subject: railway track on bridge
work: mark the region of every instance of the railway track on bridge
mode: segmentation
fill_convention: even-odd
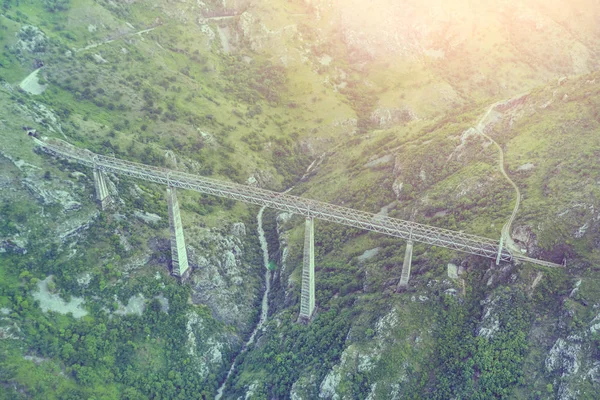
[[[35,142],[48,153],[100,170],[177,188],[192,190],[203,193],[268,207],[310,218],[320,219],[404,239],[447,248],[458,251],[507,262],[519,260],[549,267],[562,267],[562,265],[513,253],[500,245],[499,241],[484,237],[365,212],[324,202],[239,184],[123,160],[113,157],[96,154],[88,150],[78,148],[58,139],[34,138]]]

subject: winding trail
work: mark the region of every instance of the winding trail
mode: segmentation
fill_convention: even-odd
[[[232,19],[237,17],[241,15],[242,14],[237,14],[233,15],[227,15],[221,16],[207,17],[201,18],[202,20],[209,21],[216,21]]]
[[[86,46],[82,48],[74,49],[75,53],[82,51],[88,50],[100,46],[111,43],[118,40],[131,36],[136,35],[141,36],[142,34],[150,32],[156,29],[160,25],[156,26],[135,32],[128,33],[120,35],[114,38],[105,40],[101,42],[91,44]]]
[[[490,114],[496,106],[507,101],[508,100],[501,100],[491,105],[487,111],[477,124],[476,129],[481,135],[490,141],[499,150],[499,158],[498,163],[500,172],[514,189],[516,196],[516,201],[511,215],[506,223],[503,227],[501,232],[501,236],[504,242],[504,245],[512,251],[520,251],[510,236],[511,227],[520,206],[521,194],[519,188],[506,172],[504,165],[504,151],[498,143],[488,135],[484,131],[486,125],[486,121]],[[517,98],[523,96],[522,94],[514,98]]]

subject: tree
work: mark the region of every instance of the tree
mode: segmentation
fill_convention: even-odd
[[[69,5],[69,0],[44,0],[44,7],[45,7],[47,11],[51,12],[64,11],[68,10],[70,3]]]
[[[61,353],[61,358],[64,360],[68,360],[75,352],[74,348],[73,347],[70,343],[65,343],[62,348]]]

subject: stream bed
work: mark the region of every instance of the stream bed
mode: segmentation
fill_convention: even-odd
[[[239,354],[238,355],[246,351],[250,345],[254,342],[255,337],[266,321],[268,314],[268,301],[270,290],[270,277],[271,273],[268,268],[269,260],[269,256],[267,243],[264,232],[262,222],[263,213],[266,207],[262,207],[257,215],[257,229],[261,248],[263,255],[263,264],[265,272],[265,290],[263,294],[261,306],[261,312],[259,320],[249,338],[243,346]],[[220,400],[223,394],[223,391],[228,380],[235,368],[237,359],[236,357],[229,370],[226,378],[218,389],[215,399]]]

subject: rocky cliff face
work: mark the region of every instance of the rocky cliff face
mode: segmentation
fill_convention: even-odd
[[[246,284],[250,281],[255,281],[259,279],[255,274],[257,269],[249,263],[245,254],[246,250],[243,242],[247,233],[244,223],[234,223],[229,232],[213,229],[207,229],[191,233],[190,238],[194,238],[189,247],[193,255],[192,262],[195,266],[191,280],[191,284],[193,289],[192,300],[195,304],[206,304],[212,311],[214,316],[228,325],[234,325],[241,332],[247,332],[253,325],[253,316],[258,313],[258,305],[260,297],[260,291],[248,291]]]

